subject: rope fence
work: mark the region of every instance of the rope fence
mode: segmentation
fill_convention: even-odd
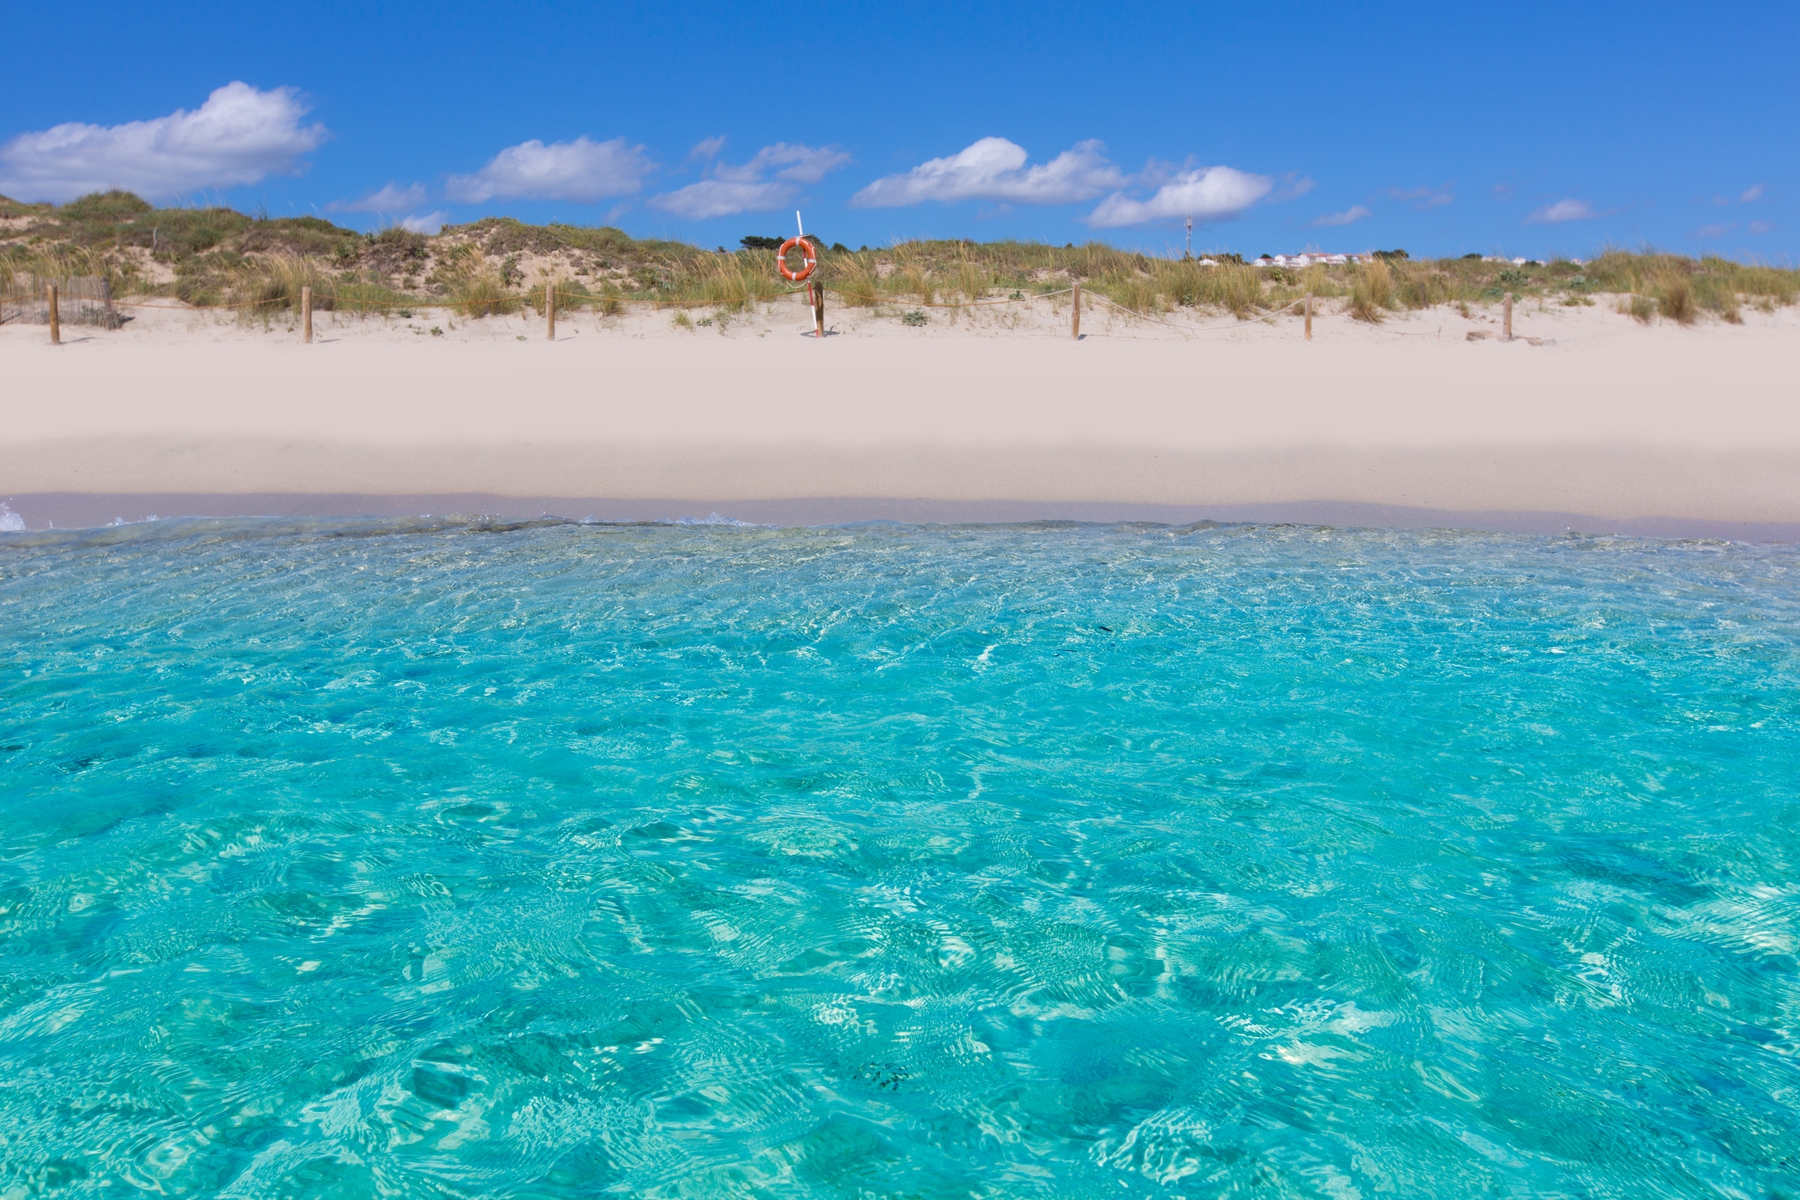
[[[114,297],[106,277],[86,276],[54,280],[13,278],[0,288],[0,324],[50,324],[54,341],[57,318],[50,295],[53,288],[63,322],[117,329],[122,325],[121,309],[175,312],[252,312],[273,307],[301,312],[310,338],[312,310],[383,315],[443,311],[484,316],[509,314],[529,306],[553,322],[554,309],[600,309],[604,315],[632,304],[659,309],[727,308],[776,302],[786,297],[812,292],[813,284],[735,298],[724,297],[666,299],[551,287],[548,304],[544,285],[525,293],[465,298],[368,298],[303,291],[303,296],[285,295],[202,304],[187,303],[174,296],[123,300]],[[1188,326],[1121,304],[1101,292],[1085,290],[1078,284],[1045,292],[1016,291],[1008,297],[937,301],[819,283],[818,291],[837,295],[854,308],[890,306],[957,310],[1030,304],[1059,297],[1081,293],[1132,320],[1149,322],[1172,330],[1184,337],[1235,330],[1293,312],[1314,299],[1309,296],[1213,325]],[[1392,336],[1441,338],[1441,329],[1433,333],[1387,330]],[[1310,340],[1313,310],[1307,309],[1307,336]],[[1073,333],[1079,338],[1078,306]]]

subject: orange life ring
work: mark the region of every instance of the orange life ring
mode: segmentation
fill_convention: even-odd
[[[817,265],[817,252],[810,240],[797,236],[788,239],[781,245],[777,255],[778,268],[782,277],[791,282],[801,282],[807,280],[813,273]],[[804,268],[798,272],[791,271],[787,264],[787,254],[797,246],[801,248],[804,256]]]

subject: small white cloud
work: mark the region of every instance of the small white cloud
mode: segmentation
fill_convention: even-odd
[[[1317,227],[1345,226],[1374,215],[1370,209],[1362,205],[1355,205],[1340,213],[1325,214],[1312,220],[1309,225]]]
[[[1700,227],[1696,232],[1696,237],[1700,239],[1718,239],[1737,227],[1734,222],[1726,224],[1711,224]]]
[[[776,178],[805,183],[816,183],[831,171],[851,162],[851,155],[833,146],[816,148],[798,144],[777,143],[761,149],[751,162],[740,168],[719,168],[719,177],[755,178],[771,167],[780,167],[775,172]]]
[[[204,189],[248,185],[273,174],[293,174],[301,170],[300,156],[315,150],[329,135],[323,124],[301,125],[308,110],[292,87],[263,91],[237,80],[213,91],[199,109],[113,126],[65,123],[44,131],[21,134],[0,146],[0,191],[26,201],[65,201],[89,192],[120,186],[156,200]]]
[[[1745,190],[1740,197],[1741,203],[1752,203],[1760,199],[1764,193],[1766,184],[1757,184]]]
[[[1535,211],[1526,218],[1527,223],[1560,223],[1577,220],[1593,219],[1606,214],[1594,211],[1587,202],[1575,199],[1563,199]]]
[[[649,202],[655,207],[689,219],[702,220],[747,212],[768,211],[783,208],[798,194],[798,188],[786,182],[737,182],[710,178],[655,197]]]
[[[704,139],[694,145],[689,154],[689,159],[709,159],[716,156],[723,148],[726,143],[726,139],[723,135]]]
[[[1083,141],[1045,164],[1027,167],[1027,151],[1004,138],[988,136],[952,156],[930,160],[909,171],[875,180],[851,198],[851,206],[865,208],[910,206],[928,201],[955,202],[973,199],[1032,204],[1062,204],[1092,199],[1129,182],[1105,157],[1103,144],[1096,140]]]
[[[1749,233],[1753,235],[1762,235],[1771,231],[1774,228],[1771,222],[1760,220],[1750,222],[1747,228]]]
[[[1215,166],[1181,173],[1161,187],[1147,200],[1137,200],[1118,192],[1106,198],[1086,219],[1091,228],[1112,228],[1190,216],[1200,221],[1216,221],[1237,215],[1270,192],[1274,183],[1269,178],[1222,166]]]
[[[777,143],[763,148],[748,162],[742,165],[718,164],[712,169],[712,177],[651,199],[652,206],[691,219],[710,219],[742,212],[768,211],[785,207],[798,197],[801,184],[816,183],[831,171],[851,161],[850,155],[835,147],[812,147],[801,144]]]
[[[417,233],[433,235],[439,232],[449,219],[450,215],[447,211],[439,210],[424,214],[415,214],[402,218],[398,223],[401,228]]]
[[[445,188],[450,199],[465,203],[481,203],[494,198],[510,198],[595,203],[604,198],[635,194],[654,165],[645,155],[642,146],[630,146],[623,137],[596,143],[583,136],[572,141],[547,144],[535,139],[504,149],[474,175],[450,175]]]
[[[1406,190],[1391,188],[1386,193],[1393,199],[1414,203],[1419,210],[1427,210],[1452,203],[1455,199],[1454,192],[1447,188],[1420,187]]]
[[[427,194],[425,187],[417,182],[403,189],[392,181],[378,190],[356,200],[332,202],[326,206],[328,211],[388,214],[404,211],[416,207],[425,201]]]

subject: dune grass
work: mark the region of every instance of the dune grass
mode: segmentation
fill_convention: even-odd
[[[723,318],[794,290],[777,274],[771,249],[710,250],[669,240],[637,239],[614,227],[532,226],[507,218],[488,218],[428,236],[396,228],[361,234],[316,217],[267,219],[220,208],[159,208],[116,190],[58,206],[22,204],[0,197],[0,215],[12,219],[0,235],[0,281],[92,275],[109,279],[116,295],[160,293],[198,304],[255,305],[257,310],[292,311],[302,287],[312,286],[315,308],[351,313],[387,313],[399,308],[449,304],[472,318],[542,308],[545,281],[555,281],[561,309],[611,315],[633,301],[712,309]],[[1234,255],[1215,254],[1216,263],[1124,250],[1099,242],[1062,245],[1017,241],[915,240],[856,250],[820,246],[819,277],[839,305],[890,312],[1059,292],[1075,282],[1129,311],[1148,315],[1185,309],[1255,319],[1311,294],[1371,323],[1410,309],[1496,304],[1508,291],[1520,299],[1585,305],[1596,294],[1626,297],[1622,310],[1686,324],[1708,317],[1740,322],[1745,304],[1765,312],[1800,301],[1800,271],[1710,257],[1694,259],[1647,250],[1609,249],[1586,264],[1485,262],[1476,257],[1415,261],[1397,253],[1372,263],[1290,269],[1250,266]]]
[[[1392,270],[1387,262],[1378,259],[1359,266],[1352,280],[1349,311],[1355,319],[1371,323],[1378,323],[1383,320],[1388,310],[1396,308],[1396,301]]]

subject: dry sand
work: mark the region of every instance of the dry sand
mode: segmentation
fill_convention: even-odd
[[[33,528],[184,515],[464,512],[630,519],[723,515],[753,520],[1251,519],[1800,539],[1800,316],[1746,311],[1744,325],[1640,326],[1601,300],[1593,308],[1519,308],[1512,342],[1466,340],[1469,330],[1498,335],[1498,311],[1431,310],[1373,328],[1340,315],[1320,316],[1309,344],[1296,317],[1240,324],[1218,316],[1169,318],[1176,327],[1089,309],[1079,344],[1069,339],[1066,300],[972,311],[935,310],[922,330],[883,314],[834,309],[828,339],[806,337],[809,313],[790,301],[712,328],[678,329],[667,312],[564,316],[553,345],[535,316],[460,321],[441,311],[388,320],[320,317],[310,347],[285,318],[266,324],[186,311],[144,311],[117,333],[65,326],[63,346],[49,347],[43,326],[0,327],[0,497]]]

